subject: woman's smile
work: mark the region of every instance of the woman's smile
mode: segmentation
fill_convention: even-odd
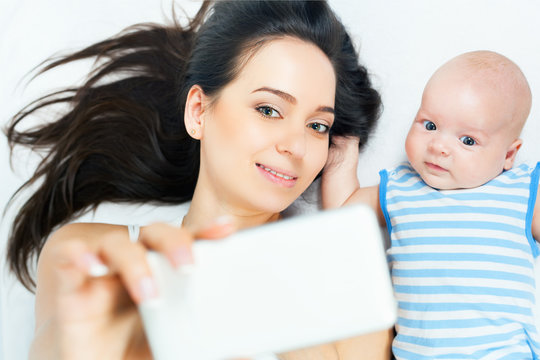
[[[296,183],[298,177],[293,175],[289,172],[282,171],[278,169],[275,169],[259,163],[256,164],[256,165],[262,175],[267,179],[273,182],[286,187],[293,187]]]

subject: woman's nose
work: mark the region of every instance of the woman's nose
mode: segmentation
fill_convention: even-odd
[[[289,127],[283,131],[285,132],[279,142],[277,143],[276,148],[279,153],[285,154],[294,158],[300,159],[304,157],[306,153],[306,134],[304,126],[300,127],[294,127]]]

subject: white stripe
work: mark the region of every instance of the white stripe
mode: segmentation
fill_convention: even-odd
[[[484,246],[480,245],[463,245],[459,244],[453,245],[438,245],[417,245],[397,246],[392,249],[391,254],[409,254],[432,253],[441,253],[445,254],[462,253],[485,254],[518,258],[526,260],[530,260],[530,255],[519,249],[514,249],[488,245]]]
[[[451,237],[458,236],[463,237],[463,229],[427,229],[409,229],[411,230],[395,231],[392,233],[392,237],[406,238],[419,237],[426,237],[427,234],[430,237]],[[474,229],[474,232],[471,230],[469,236],[474,237],[482,237],[506,240],[511,240],[520,243],[524,242],[523,236],[514,233],[497,231],[498,230],[484,229]]]
[[[399,269],[441,269],[460,269],[483,270],[493,270],[494,263],[469,261],[455,262],[433,261],[424,261],[420,262],[416,261],[403,261],[399,262],[391,262],[390,264],[392,268]],[[504,270],[505,271],[528,276],[533,276],[533,269],[514,265],[506,265],[505,263]],[[503,270],[500,267],[498,269]]]
[[[494,222],[525,228],[525,219],[516,219],[518,218],[502,215],[497,215],[481,213],[469,213],[465,214],[447,213],[430,213],[421,215],[413,214],[393,217],[392,222],[393,226],[404,223],[417,222],[442,221],[471,221]]]
[[[509,348],[509,340],[505,341],[495,342],[472,346],[462,346],[458,348],[450,347],[445,348],[445,347],[436,348],[429,347],[413,344],[408,343],[404,343],[397,341],[394,341],[394,345],[405,350],[433,357],[450,353],[472,354],[477,351],[488,349],[494,349],[501,348],[508,351],[508,353],[513,352],[513,348]]]
[[[521,338],[517,336],[514,336],[515,342],[512,344],[508,344],[500,349],[495,349],[485,356],[482,360],[496,360],[500,359],[506,355],[517,352],[530,353],[531,349],[525,344],[519,345],[517,343]]]
[[[399,329],[401,334],[405,335],[426,337],[431,339],[471,337],[493,335],[510,332],[520,329],[521,325],[518,323],[511,323],[507,324],[494,326],[477,327],[467,328],[460,328],[457,333],[455,328],[445,329],[426,329],[424,330],[415,328],[411,328],[401,325]]]
[[[525,212],[527,204],[494,200],[461,200],[455,203],[463,206],[478,207],[486,207],[503,208]],[[405,207],[415,208],[430,207],[440,207],[441,203],[440,199],[432,199],[434,200],[418,201],[403,201],[398,204],[387,203],[387,209],[390,211],[398,209]],[[389,196],[390,199],[390,193]]]
[[[496,320],[502,318],[507,318],[510,317],[506,314],[495,313],[489,314],[480,313],[479,311],[470,310],[448,311],[434,311],[427,313],[422,311],[404,310],[400,309],[400,316],[404,318],[411,319],[445,320],[454,320],[475,319],[480,316],[483,318]],[[531,318],[528,316],[520,314],[512,314],[512,319],[519,322],[527,324],[531,323]]]
[[[490,194],[495,196],[500,195],[508,195],[528,197],[529,195],[529,188],[508,188],[497,186],[484,186],[481,192],[479,192],[478,188],[457,190],[438,191],[440,195],[449,196],[448,201],[463,201],[461,200],[453,200],[452,196],[458,195],[477,194],[481,193],[484,194]],[[395,196],[418,196],[426,194],[425,188],[420,188],[412,190],[407,188],[414,186],[417,182],[415,181],[407,181],[407,182],[398,184],[393,182],[392,187],[386,192],[392,197]],[[527,182],[519,182],[525,184]],[[448,199],[444,198],[442,199],[446,200]]]

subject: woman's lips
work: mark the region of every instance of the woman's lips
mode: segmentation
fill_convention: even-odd
[[[266,178],[275,183],[282,185],[286,187],[293,187],[297,180],[299,178],[287,172],[281,171],[283,170],[275,169],[271,168],[259,163],[255,164],[259,170]]]

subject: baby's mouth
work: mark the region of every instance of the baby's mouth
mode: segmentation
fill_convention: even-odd
[[[426,166],[430,169],[441,172],[447,172],[448,170],[436,164],[429,162],[425,162]]]

